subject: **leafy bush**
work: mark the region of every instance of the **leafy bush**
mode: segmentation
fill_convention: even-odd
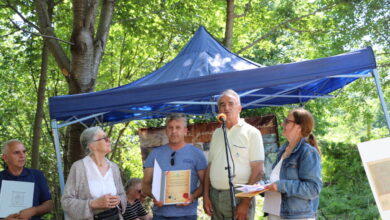
[[[324,187],[320,196],[320,204],[318,213],[319,219],[379,219],[379,213],[369,185],[359,153],[356,145],[345,143],[321,143],[321,148],[323,156],[323,175]]]

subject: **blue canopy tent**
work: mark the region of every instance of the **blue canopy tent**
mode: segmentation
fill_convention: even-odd
[[[132,83],[115,88],[91,93],[50,97],[49,102],[50,114],[55,141],[61,190],[63,190],[64,181],[59,144],[58,129],[76,123],[82,122],[112,124],[132,120],[165,117],[168,113],[179,112],[195,115],[207,115],[212,116],[216,114],[216,101],[220,93],[229,88],[233,89],[240,94],[242,105],[244,109],[268,106],[278,106],[296,103],[303,103],[315,98],[326,98],[333,97],[329,93],[343,87],[359,78],[373,75],[375,80],[389,130],[390,126],[388,114],[380,86],[374,53],[370,47],[336,56],[294,63],[265,67],[236,55],[230,52],[216,41],[204,28],[200,27],[190,41],[174,59],[163,67]],[[59,125],[57,121],[63,121]]]

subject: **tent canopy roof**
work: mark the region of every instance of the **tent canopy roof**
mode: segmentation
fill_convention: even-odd
[[[362,76],[366,75],[376,68],[375,57],[371,47],[331,57],[266,67],[245,59],[230,52],[216,41],[204,28],[200,27],[191,40],[173,60],[161,68],[134,82],[123,86],[96,92],[82,94],[59,96],[49,98],[50,118],[62,121],[87,117],[93,115],[96,120],[105,123],[109,122],[114,123],[135,119],[143,119],[163,117],[172,112],[179,112],[196,115],[215,114],[216,110],[216,101],[220,93],[229,88],[235,90],[240,94],[243,108],[255,108],[266,106],[280,105],[306,102],[313,98],[328,97],[327,94],[344,86]]]

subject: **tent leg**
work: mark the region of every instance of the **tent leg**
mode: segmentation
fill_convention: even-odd
[[[379,75],[377,69],[374,69],[372,73],[374,78],[377,89],[378,95],[380,99],[380,100],[387,124],[388,129],[390,135],[390,119],[388,111],[386,104],[386,102],[384,98],[382,90],[379,79]]]
[[[57,167],[59,175],[59,179],[61,194],[62,196],[64,189],[64,176],[62,164],[61,154],[60,149],[60,145],[58,132],[58,128],[56,120],[52,120],[52,128],[54,137],[54,141],[56,154],[57,163]]]

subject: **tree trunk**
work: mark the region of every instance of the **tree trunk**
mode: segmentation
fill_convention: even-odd
[[[32,168],[37,169],[39,168],[39,149],[41,134],[42,123],[44,111],[45,92],[47,79],[48,57],[49,50],[47,45],[46,40],[43,41],[42,56],[41,67],[39,83],[37,94],[37,102],[36,111],[33,128],[32,152]]]
[[[74,124],[70,126],[69,133],[68,145],[67,160],[69,164],[69,169],[72,163],[84,157],[85,156],[85,152],[80,143],[80,135],[85,128],[83,125],[79,124]]]
[[[227,4],[226,19],[226,26],[224,42],[223,42],[225,47],[230,50],[231,50],[232,44],[233,25],[234,23],[234,0],[227,0]]]
[[[115,1],[111,0],[104,0],[102,6],[100,16],[99,26],[95,38],[95,22],[98,6],[98,0],[73,0],[73,11],[74,15],[73,30],[71,40],[74,44],[71,47],[72,58],[71,63],[71,71],[69,83],[69,93],[74,94],[92,92],[94,89],[96,84],[96,80],[100,63],[106,43],[112,16]],[[84,157],[84,150],[81,145],[79,140],[81,132],[86,128],[79,124],[75,124],[71,126],[69,135],[68,150],[68,161],[70,164]]]
[[[73,0],[73,27],[71,39],[71,52],[72,58],[70,62],[64,50],[57,39],[51,37],[48,41],[49,48],[68,83],[69,94],[74,94],[90,92],[94,90],[101,60],[106,45],[113,14],[115,0],[103,0],[101,4],[96,0]],[[67,151],[68,163],[71,164],[84,156],[84,151],[80,144],[79,137],[84,128],[81,124],[73,124],[69,130],[69,137],[67,141],[67,146],[63,149]],[[36,7],[40,29],[41,32],[48,36],[55,37],[53,26],[49,18],[45,0],[35,0]],[[101,9],[99,16],[99,24],[95,34],[95,25],[99,4]]]
[[[39,150],[40,142],[42,131],[42,122],[44,115],[45,92],[46,88],[47,80],[48,58],[49,54],[49,48],[47,39],[43,39],[42,55],[40,76],[38,89],[37,90],[37,104],[35,117],[33,127],[32,153],[32,168],[39,169]],[[47,11],[47,19],[51,24],[53,12],[54,6],[54,0],[48,0],[46,5]],[[38,2],[35,3],[38,4]]]

